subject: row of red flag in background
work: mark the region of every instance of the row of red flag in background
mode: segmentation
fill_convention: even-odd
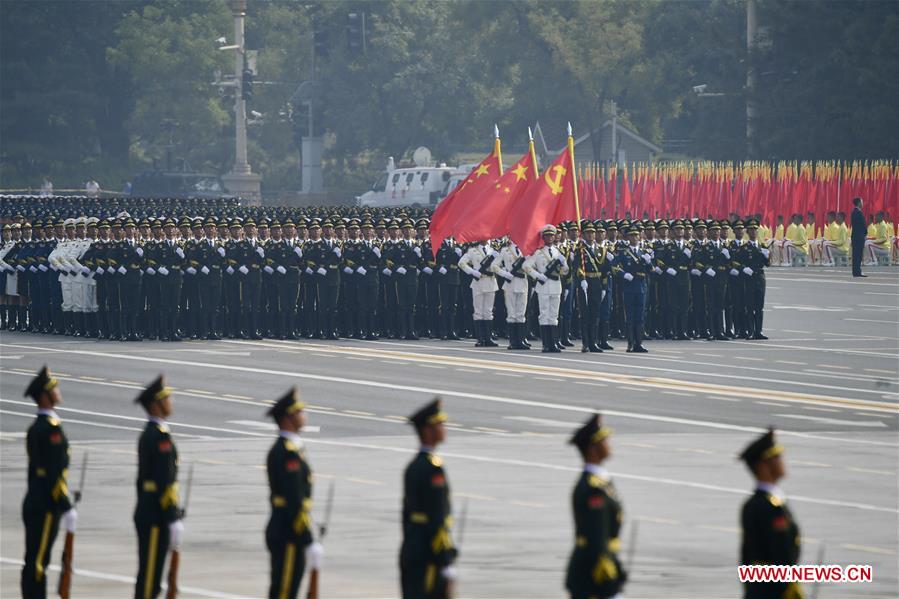
[[[500,139],[496,139],[493,151],[439,204],[431,219],[432,248],[435,254],[443,240],[449,236],[462,243],[509,236],[526,255],[534,252],[541,244],[539,232],[544,225],[585,218],[726,218],[734,212],[740,216],[761,215],[762,222],[773,227],[777,216],[788,218],[795,213],[814,212],[817,221],[824,222],[827,211],[851,211],[853,197],[863,197],[868,214],[884,211],[894,215],[899,207],[899,163],[892,161],[856,162],[747,162],[742,164],[706,162],[692,163],[633,164],[630,170],[586,164],[575,169],[573,141],[569,135],[567,148],[541,173],[538,169],[533,147],[513,165],[503,172]]]

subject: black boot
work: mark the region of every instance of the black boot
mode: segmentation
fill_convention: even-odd
[[[27,306],[20,306],[18,311],[19,323],[19,331],[26,332],[30,330],[32,323],[31,319],[29,318],[30,314],[30,311]]]
[[[627,348],[626,353],[632,353],[634,348],[634,341],[633,328],[629,324],[626,328]]]
[[[570,322],[570,318],[560,318],[559,323],[558,338],[562,348],[567,347],[573,347],[574,345],[571,341],[569,336]]]
[[[549,327],[541,324],[540,329],[540,335],[542,343],[542,353],[548,353],[551,351],[550,346],[550,336],[548,331]]]
[[[601,322],[599,326],[599,348],[603,350],[609,351],[614,349],[608,342],[608,335],[609,327],[608,322]]]
[[[518,331],[518,337],[519,341],[523,348],[528,350],[531,349],[531,345],[528,341],[528,328],[526,323],[518,323],[514,325]]]
[[[586,319],[581,319],[581,335],[582,347],[581,352],[586,353],[590,352],[592,343],[591,340],[591,334],[590,325],[586,321]]]
[[[7,305],[7,330],[12,331],[17,331],[17,306],[11,305]],[[6,275],[0,275],[1,277]]]
[[[589,325],[590,333],[590,347],[589,345],[590,352],[597,353],[602,353],[603,351],[599,344],[599,335],[600,323],[597,321],[595,321]]]
[[[634,345],[633,349],[633,353],[648,353],[648,350],[642,346],[642,340],[643,336],[641,327],[638,327],[638,329],[635,333]]]
[[[560,342],[560,328],[558,324],[554,326],[548,326],[548,330],[550,339],[550,353],[560,353],[564,348]]]

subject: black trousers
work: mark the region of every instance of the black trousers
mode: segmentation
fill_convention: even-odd
[[[217,318],[221,301],[222,277],[220,270],[216,269],[211,271],[208,275],[199,274],[198,288],[199,296],[198,335],[205,336],[217,332],[218,326]]]
[[[135,599],[154,599],[159,595],[163,569],[169,546],[169,529],[167,524],[161,523],[154,524],[144,523],[137,523],[136,527],[138,535],[139,549],[139,567],[134,595]]]
[[[268,595],[270,599],[295,599],[298,594],[300,585],[305,569],[305,547],[295,541],[287,542],[283,540],[277,540],[267,539],[267,544],[270,555],[270,586]]]
[[[434,564],[418,563],[400,563],[401,575],[402,595],[403,599],[443,599],[449,597],[447,581],[440,575],[439,568]]]
[[[21,573],[21,591],[23,599],[45,599],[47,595],[47,568],[49,564],[52,548],[59,528],[59,514],[55,511],[23,506],[23,518],[26,534],[26,543],[25,564]]]
[[[861,267],[864,250],[864,239],[859,243],[852,242],[852,273],[854,277],[862,274]]]

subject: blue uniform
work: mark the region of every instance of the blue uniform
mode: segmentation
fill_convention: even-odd
[[[616,260],[618,280],[621,290],[625,313],[625,325],[628,342],[628,351],[641,351],[648,275],[651,270],[651,253],[643,249],[627,245],[619,249]],[[625,277],[628,273],[632,277]]]

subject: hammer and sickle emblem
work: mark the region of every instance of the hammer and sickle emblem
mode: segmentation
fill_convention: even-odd
[[[567,172],[566,168],[561,165],[556,165],[550,170],[555,174],[551,179],[549,169],[544,175],[545,181],[550,188],[553,194],[556,195],[561,194],[563,190],[562,179]]]

